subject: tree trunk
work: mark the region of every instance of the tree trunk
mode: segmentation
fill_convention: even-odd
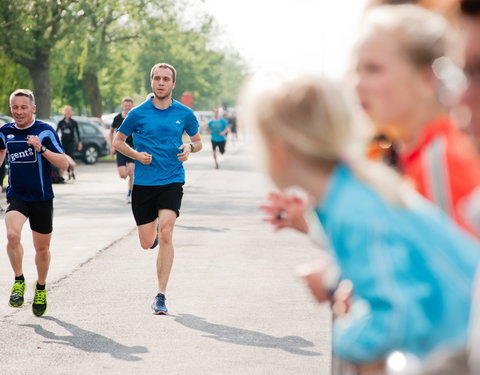
[[[36,117],[40,119],[47,119],[50,117],[51,103],[51,90],[49,76],[49,60],[48,56],[40,56],[31,66],[27,67],[31,76],[33,83],[33,90],[35,98],[37,110],[36,111]]]
[[[99,87],[97,74],[94,72],[84,72],[82,76],[82,81],[88,101],[90,105],[92,116],[97,117],[102,117],[102,99]]]

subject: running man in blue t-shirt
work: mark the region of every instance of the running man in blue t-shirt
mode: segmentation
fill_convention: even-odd
[[[49,248],[52,231],[53,209],[53,194],[51,178],[51,164],[65,171],[68,167],[68,162],[56,132],[51,126],[33,118],[36,108],[33,93],[29,90],[20,89],[13,92],[10,97],[10,107],[14,122],[5,124],[0,130],[0,165],[8,153],[9,177],[8,186],[6,194],[8,207],[5,216],[5,223],[7,231],[7,251],[15,276],[15,280],[10,297],[9,306],[18,308],[22,307],[24,303],[25,280],[22,267],[23,259],[23,248],[21,242],[21,234],[23,226],[28,219],[31,227],[36,254],[35,261],[37,268],[38,278],[35,284],[35,294],[32,306],[33,313],[38,316],[42,316],[46,312],[47,305],[45,285],[50,262],[50,253]]]
[[[183,163],[188,160],[190,153],[200,151],[202,147],[198,122],[192,110],[171,98],[176,81],[176,71],[174,67],[165,63],[153,65],[151,72],[151,85],[154,95],[130,111],[120,127],[113,141],[114,148],[121,153],[135,160],[134,181],[132,196],[132,210],[137,226],[141,246],[145,249],[154,248],[160,244],[157,260],[157,269],[158,291],[151,308],[157,314],[164,314],[168,312],[165,303],[165,293],[173,261],[174,253],[172,238],[175,222],[179,214],[185,179]],[[126,143],[126,138],[134,133],[134,149]],[[182,136],[185,131],[189,135],[191,143],[183,144]]]
[[[220,117],[218,107],[213,110],[214,115],[214,119],[208,123],[208,127],[211,135],[211,139],[213,155],[214,160],[215,164],[215,168],[218,169],[219,165],[217,159],[216,149],[218,148],[220,153],[223,155],[225,151],[226,141],[226,137],[228,133],[228,123],[225,119]]]

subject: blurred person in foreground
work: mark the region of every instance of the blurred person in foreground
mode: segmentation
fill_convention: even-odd
[[[480,0],[463,0],[461,3],[461,11],[464,23],[466,40],[464,54],[465,60],[464,69],[467,79],[467,87],[462,98],[464,103],[469,107],[472,116],[470,125],[477,142],[479,142],[480,128]],[[475,292],[472,309],[468,343],[465,347],[459,350],[451,351],[438,351],[428,360],[424,370],[423,375],[441,375],[458,374],[473,375],[480,374],[480,274],[477,273]]]
[[[454,64],[449,58],[449,37],[451,32],[447,21],[440,15],[413,5],[381,6],[374,8],[367,14],[357,53],[357,91],[362,107],[378,129],[397,145],[398,166],[401,173],[410,180],[421,194],[439,206],[463,228],[476,236],[480,237],[480,223],[470,211],[471,203],[480,198],[480,160],[469,137],[458,128],[449,115],[449,108],[453,103],[449,90],[456,78]]]
[[[304,77],[245,94],[246,121],[257,126],[264,146],[268,173],[279,190],[298,185],[311,196],[315,219],[322,226],[334,259],[339,266],[341,279],[349,279],[353,284],[352,303],[348,313],[335,319],[333,331],[333,355],[349,362],[356,373],[368,373],[369,369],[381,370],[385,359],[392,351],[400,350],[422,358],[438,346],[456,347],[464,345],[469,314],[472,282],[480,254],[478,243],[452,223],[450,219],[436,207],[422,198],[412,189],[402,184],[399,176],[385,166],[368,162],[361,156],[351,157],[352,126],[349,111],[342,96],[336,87],[318,78]],[[328,289],[318,279],[314,289]]]
[[[475,237],[480,238],[480,206],[474,202],[480,201],[480,159],[470,138],[456,126],[448,113],[454,99],[452,93],[456,87],[459,72],[448,57],[450,53],[450,30],[448,22],[440,15],[414,5],[384,5],[372,8],[366,15],[357,50],[357,92],[361,105],[379,133],[395,144],[394,159],[389,163],[395,165],[402,175],[411,182],[417,191],[440,207],[464,229]],[[272,194],[265,208],[271,215],[267,220],[278,228],[291,225],[299,227],[305,226],[303,216],[287,215],[289,220],[276,220],[276,211],[300,212],[290,206],[304,203]],[[379,140],[380,145],[386,141]]]
[[[466,34],[465,55],[464,53],[465,62],[464,71],[467,78],[468,85],[462,98],[464,103],[468,106],[471,112],[470,130],[474,137],[476,142],[480,149],[480,0],[464,0],[461,5],[462,14],[464,15],[464,22]]]

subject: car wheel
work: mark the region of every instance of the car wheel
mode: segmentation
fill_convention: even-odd
[[[98,160],[99,156],[99,152],[96,146],[92,145],[89,145],[84,148],[83,155],[83,161],[87,164],[95,164]]]

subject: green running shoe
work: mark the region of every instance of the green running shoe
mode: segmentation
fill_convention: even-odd
[[[13,285],[9,301],[9,306],[16,308],[20,308],[23,307],[24,303],[25,281],[23,280],[16,280]]]
[[[35,294],[32,306],[32,310],[35,316],[43,316],[45,313],[47,309],[47,295],[46,290],[38,290],[37,288],[37,284],[36,282],[34,287],[35,291]]]

